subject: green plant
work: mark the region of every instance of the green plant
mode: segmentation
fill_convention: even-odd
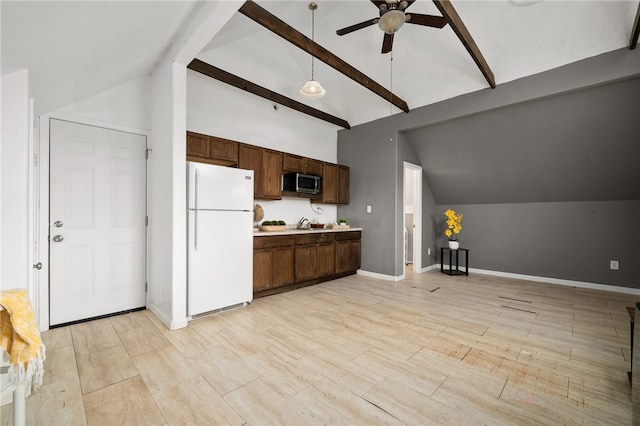
[[[264,226],[273,226],[286,225],[286,222],[281,220],[275,220],[271,221],[263,221],[261,225]]]
[[[456,241],[461,230],[462,229],[461,224],[463,218],[463,214],[457,214],[453,209],[447,209],[444,214],[447,218],[447,228],[444,232],[448,239],[452,241]]]
[[[349,221],[345,218],[341,218],[339,219],[338,220],[338,224],[347,224],[348,222]]]

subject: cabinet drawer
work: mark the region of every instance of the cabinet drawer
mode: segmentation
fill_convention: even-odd
[[[293,246],[295,241],[293,236],[284,235],[280,236],[266,236],[254,237],[254,249],[268,248],[277,247],[289,246]]]
[[[296,245],[313,244],[331,242],[335,241],[333,233],[321,232],[316,233],[318,234],[305,234],[296,236]]]
[[[343,232],[339,232],[335,233],[335,240],[338,241],[356,240],[360,240],[361,238],[361,231],[345,231]]]

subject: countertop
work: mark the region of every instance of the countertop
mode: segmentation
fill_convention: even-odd
[[[317,233],[328,232],[341,232],[358,231],[362,231],[362,228],[350,227],[352,228],[336,228],[328,229],[330,228],[314,229],[302,229],[292,228],[281,231],[254,231],[253,235],[257,237],[266,236],[286,235],[303,234]]]

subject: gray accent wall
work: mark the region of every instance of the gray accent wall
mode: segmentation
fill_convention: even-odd
[[[398,220],[395,197],[397,189],[397,165],[396,161],[397,151],[395,139],[390,141],[390,129],[384,121],[378,121],[364,127],[353,128],[348,137],[340,142],[338,163],[350,167],[350,204],[338,207],[337,217],[347,217],[351,226],[363,228],[362,237],[362,270],[383,274],[394,275],[398,269],[396,252],[398,247],[397,234]],[[371,206],[371,213],[366,213],[367,205]]]
[[[445,226],[444,212],[448,207],[463,215],[462,231],[459,235],[461,246],[469,249],[470,264],[472,268],[626,287],[640,288],[640,200],[625,201],[563,202],[459,205],[439,205],[437,211],[439,233],[438,245],[448,244],[443,233]],[[618,260],[620,270],[610,270],[610,260]]]
[[[637,80],[640,76],[640,52],[621,49],[530,77],[499,85],[495,90],[487,89],[338,132],[338,162],[351,167],[351,205],[338,207],[338,216],[348,216],[356,226],[363,226],[362,270],[397,277],[402,273],[403,230],[402,225],[402,161],[408,161],[423,166],[423,267],[440,260],[427,257],[427,248],[443,244],[443,211],[449,206],[461,207],[465,216],[461,238],[464,245],[471,245],[471,267],[475,268],[595,283],[640,288],[639,181],[634,177],[640,163],[637,153],[639,136],[637,114]],[[582,173],[594,173],[596,178],[581,174],[577,180],[572,177],[574,188],[580,188],[580,196],[572,198],[566,188],[560,191],[553,188],[553,180],[547,180],[548,196],[543,189],[526,196],[532,179],[544,179],[544,173],[512,183],[507,179],[484,179],[479,167],[484,144],[512,149],[508,167],[515,177],[520,170],[532,169],[534,159],[538,170],[544,171],[544,166],[558,160],[553,149],[532,149],[530,145],[538,143],[529,133],[537,128],[558,141],[570,140],[571,145],[564,154],[575,153]],[[469,167],[457,167],[455,162],[444,166],[433,162],[434,152],[428,147],[444,140],[455,145],[456,158]],[[501,131],[500,126],[512,126],[514,120],[535,120],[536,126],[526,125],[525,145],[511,144],[515,130]],[[593,135],[615,152],[624,146],[619,162],[625,170],[612,181],[602,173],[616,173],[612,163],[617,157],[601,145],[578,142]],[[459,187],[446,191],[446,179],[436,179],[434,172],[463,174],[465,179],[453,179]],[[621,269],[616,272],[608,269],[608,260],[619,260]],[[556,102],[556,111],[545,111],[545,98]],[[373,202],[373,214],[366,214],[364,205]],[[620,232],[627,234],[617,243],[613,241]],[[491,120],[478,119],[483,114],[491,114]],[[579,114],[588,103],[589,114]],[[504,191],[496,190],[494,184],[503,185]],[[599,184],[597,173],[607,184]],[[505,190],[512,196],[500,198]],[[597,160],[607,160],[606,168]],[[596,182],[591,192],[589,182]],[[516,197],[520,190],[525,196]]]

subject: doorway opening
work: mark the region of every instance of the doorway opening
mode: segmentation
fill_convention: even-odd
[[[422,269],[422,167],[408,162],[403,162],[403,230],[404,236],[403,263],[406,269],[411,268],[413,272],[420,273]]]

